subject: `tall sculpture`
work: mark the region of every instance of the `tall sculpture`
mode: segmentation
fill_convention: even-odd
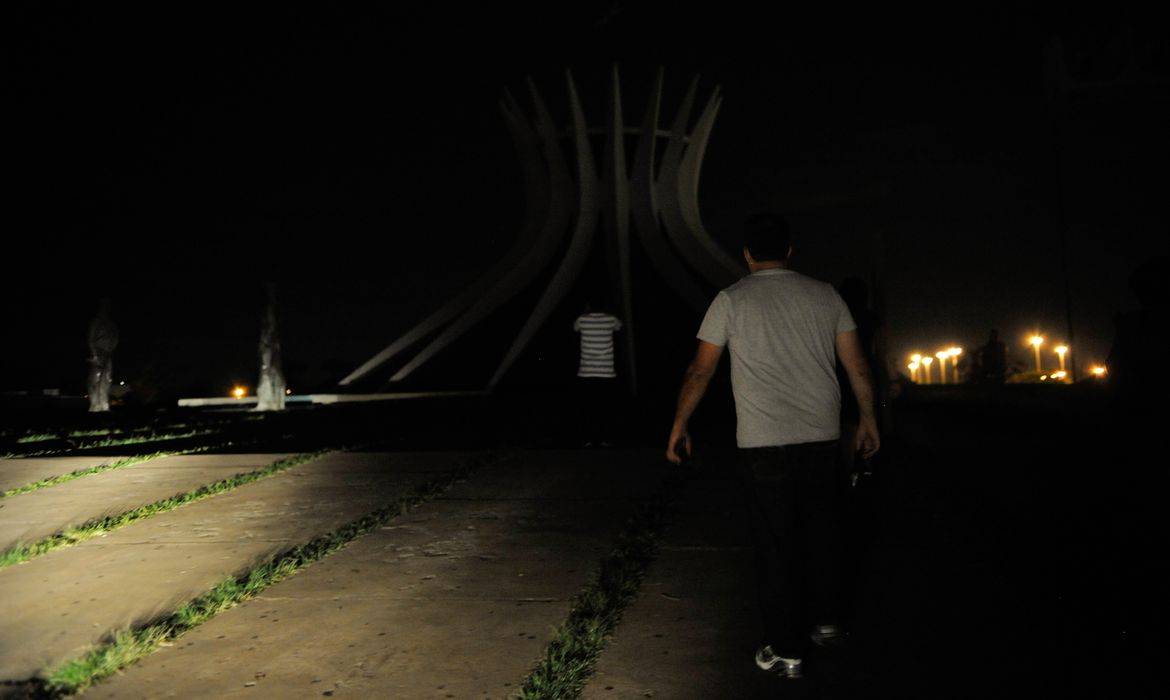
[[[112,383],[112,355],[118,344],[119,338],[118,330],[111,317],[111,302],[109,298],[102,298],[99,303],[98,311],[89,326],[87,339],[89,349],[87,387],[90,412],[109,412],[110,391]]]
[[[257,411],[277,411],[285,409],[286,384],[282,369],[280,344],[277,327],[275,285],[269,282],[266,289],[267,301],[262,318],[259,345],[260,373],[257,391]]]
[[[618,69],[614,66],[603,127],[588,127],[572,75],[566,72],[570,124],[558,129],[533,81],[527,80],[531,108],[527,112],[507,90],[498,104],[520,159],[527,209],[516,243],[491,270],[339,382],[350,385],[430,336],[430,340],[390,377],[391,382],[403,380],[533,282],[563,247],[566,251],[533,310],[506,351],[487,385],[490,390],[498,384],[578,279],[601,228],[613,295],[624,323],[625,378],[636,389],[635,321],[631,296],[630,237],[633,230],[655,269],[686,304],[701,312],[710,301],[712,290],[732,283],[745,272],[741,263],[725,253],[703,228],[697,201],[700,167],[722,98],[716,87],[692,127],[691,116],[699,80],[695,75],[668,131],[659,127],[664,73],[659,69],[640,126],[625,125]],[[601,136],[602,167],[598,175],[591,136]],[[632,167],[627,166],[626,136],[638,136]]]

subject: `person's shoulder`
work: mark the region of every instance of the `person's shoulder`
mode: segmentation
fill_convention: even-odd
[[[721,290],[718,294],[726,295],[728,297],[733,297],[754,286],[754,282],[753,278],[749,273],[735,282]]]

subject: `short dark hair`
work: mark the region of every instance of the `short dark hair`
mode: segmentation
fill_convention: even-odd
[[[784,218],[771,212],[760,212],[747,217],[744,226],[744,244],[753,259],[757,261],[783,261],[787,259],[791,245],[789,227]]]

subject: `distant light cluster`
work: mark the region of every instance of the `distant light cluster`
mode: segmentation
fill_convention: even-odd
[[[909,372],[910,380],[917,384],[936,384],[959,383],[958,358],[963,352],[963,347],[952,346],[936,350],[932,355],[916,351],[908,355],[909,362],[906,366]],[[1068,383],[1072,382],[1072,375],[1067,366],[1067,359],[1070,352],[1070,345],[1063,343],[1053,346],[1052,351],[1057,357],[1057,369],[1045,369],[1041,349],[1048,340],[1038,331],[1025,338],[1025,344],[1033,349],[1035,365],[1034,371],[1015,375],[1010,381]],[[1095,364],[1089,367],[1089,375],[1094,379],[1103,379],[1108,373],[1108,368],[1100,364]],[[933,365],[935,359],[939,360],[937,377],[932,373]],[[946,371],[948,358],[951,362],[950,372]]]

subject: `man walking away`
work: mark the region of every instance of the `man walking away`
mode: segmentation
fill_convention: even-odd
[[[787,269],[791,249],[787,224],[776,215],[764,214],[750,218],[745,227],[744,256],[752,273],[716,296],[699,328],[697,352],[684,377],[666,457],[675,464],[692,449],[687,424],[706,389],[725,346],[730,349],[732,386],[736,407],[739,460],[751,512],[766,638],[756,654],[756,665],[791,679],[799,677],[808,641],[827,646],[841,639],[840,621],[843,594],[841,513],[845,478],[841,473],[836,443],[840,435],[841,394],[835,370],[837,357],[844,367],[858,404],[859,424],[852,446],[868,459],[879,449],[871,377],[854,322],[840,295],[830,286]]]
[[[585,446],[607,446],[612,438],[612,422],[609,417],[613,415],[618,406],[617,376],[614,360],[614,333],[622,328],[622,321],[611,314],[593,310],[592,304],[586,303],[583,312],[574,323],[574,329],[580,336],[579,366],[577,375],[584,411],[583,421]]]

